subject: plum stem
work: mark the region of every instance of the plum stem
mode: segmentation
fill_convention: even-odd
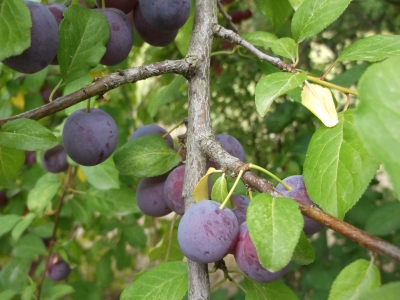
[[[170,227],[168,242],[167,250],[166,252],[165,261],[167,261],[169,260],[170,250],[171,248],[173,231],[178,214],[175,213],[175,214],[172,220]]]
[[[102,6],[101,4],[103,10],[104,8],[105,10],[105,0],[102,0]]]
[[[257,165],[251,164],[250,162],[249,166],[250,168],[255,169],[261,171],[266,174],[270,176],[276,180],[280,183],[289,191],[293,190],[292,189],[292,187],[283,182],[283,181],[276,176],[274,174],[267,170]]]
[[[87,102],[86,113],[90,113],[90,99],[91,98],[87,99]]]
[[[240,170],[238,175],[234,183],[227,196],[223,202],[220,206],[219,208],[222,210],[225,206],[229,200],[241,178],[244,172],[243,170]]]
[[[54,89],[52,91],[49,97],[49,102],[52,102],[53,100],[53,96],[61,84],[63,80],[61,79]]]
[[[181,121],[175,125],[174,126],[173,128],[172,128],[162,136],[164,139],[173,131],[177,128],[183,124],[184,124],[183,120]]]

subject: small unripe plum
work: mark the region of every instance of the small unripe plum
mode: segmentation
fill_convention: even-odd
[[[46,276],[50,279],[54,281],[60,281],[66,279],[69,275],[71,271],[71,269],[67,263],[59,256],[55,254],[51,254],[50,258],[49,259],[49,263],[48,268],[46,272]]]
[[[277,184],[276,190],[277,190],[286,196],[305,203],[308,204],[315,204],[309,197],[306,188],[303,177],[302,175],[293,175],[295,176],[290,176],[282,180],[287,184],[292,187],[292,191],[288,191],[282,184]],[[318,232],[322,230],[324,226],[308,217],[303,216],[304,220],[304,225],[303,230],[305,234],[310,235]]]
[[[86,166],[93,166],[101,163],[111,156],[117,144],[118,138],[118,129],[116,123],[108,113],[96,108],[91,108],[89,113],[86,113],[86,109],[80,109],[72,113],[67,119],[64,125],[62,136],[63,144],[68,155],[73,160],[77,163]]]
[[[110,36],[109,40],[106,45],[106,52],[99,63],[109,66],[117,65],[123,61],[127,58],[132,48],[133,42],[133,36],[132,27],[130,23],[129,19],[125,13],[118,9],[114,8],[108,8],[104,9],[94,9],[103,14],[107,19],[109,24],[110,30]]]
[[[53,173],[59,173],[64,171],[68,169],[67,155],[65,150],[63,146],[62,145],[58,145],[44,152],[42,159],[43,168],[47,171]]]
[[[36,151],[25,151],[25,160],[24,165],[32,165],[36,163]]]
[[[59,37],[58,24],[50,11],[47,7],[40,3],[32,1],[25,1],[25,3],[29,8],[32,21],[31,34],[31,43],[29,47],[20,54],[8,58],[2,61],[5,65],[12,69],[22,73],[34,73],[40,71],[50,64],[56,55],[59,43]]]
[[[240,225],[239,234],[234,251],[234,256],[237,263],[239,267],[249,278],[259,282],[267,283],[279,279],[286,274],[290,266],[290,261],[286,266],[280,270],[276,272],[271,272],[265,269],[260,263],[256,249],[250,237],[246,222]]]

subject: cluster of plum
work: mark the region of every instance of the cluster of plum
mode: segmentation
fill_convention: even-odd
[[[97,8],[93,9],[105,15],[109,24],[110,36],[106,46],[106,52],[99,63],[109,66],[117,65],[122,62],[129,54],[133,45],[133,30],[131,22],[127,14],[133,14],[133,23],[136,31],[144,41],[154,46],[165,46],[174,40],[180,27],[182,27],[189,17],[191,6],[191,0],[155,0],[151,1],[141,0],[105,0],[105,9]],[[67,7],[61,4],[53,3],[47,6],[34,1],[24,0],[29,10],[32,21],[30,46],[20,54],[8,58],[2,61],[6,65],[12,69],[22,73],[34,73],[40,71],[50,64],[58,64],[57,55],[60,37],[58,28],[64,17],[64,13]],[[101,0],[96,0],[97,7],[101,7]]]
[[[278,279],[285,275],[290,266],[290,262],[283,268],[274,273],[267,270],[261,265],[254,245],[250,237],[246,222],[246,211],[250,200],[244,196],[236,195],[232,198],[234,205],[232,210],[226,207],[220,210],[220,203],[209,200],[204,200],[193,205],[186,211],[181,220],[178,229],[178,241],[181,249],[185,256],[196,262],[203,263],[210,263],[218,261],[230,253],[233,253],[236,262],[240,269],[250,278],[259,282],[270,282]],[[276,189],[286,196],[309,204],[313,203],[307,193],[302,175],[287,177],[284,182],[291,186],[292,190],[288,191],[280,183]],[[310,218],[304,217],[304,226],[303,231],[308,235],[321,231],[323,226]]]

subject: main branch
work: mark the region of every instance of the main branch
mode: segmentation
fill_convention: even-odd
[[[188,78],[196,67],[198,62],[197,58],[194,55],[180,60],[169,60],[125,70],[120,70],[107,76],[95,79],[93,83],[73,93],[56,99],[50,103],[29,111],[4,119],[0,119],[0,127],[9,121],[21,118],[27,118],[37,120],[63,110],[73,105],[95,96],[101,96],[110,90],[114,89],[124,84],[132,83],[152,77],[170,73],[180,74]]]

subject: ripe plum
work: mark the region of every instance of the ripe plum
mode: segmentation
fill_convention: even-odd
[[[236,194],[232,194],[231,198],[234,205],[234,207],[232,210],[234,214],[235,214],[238,220],[238,224],[240,225],[246,221],[246,215],[248,206],[250,202],[250,199],[242,195]]]
[[[284,186],[280,184],[277,185],[276,190],[277,190],[286,196],[305,203],[308,204],[315,204],[309,197],[306,188],[303,177],[302,175],[293,175],[295,176],[290,176],[282,180],[292,188],[291,192],[287,190]],[[303,230],[305,234],[310,235],[321,231],[324,227],[323,225],[303,215],[304,221],[304,225]]]
[[[165,200],[164,193],[164,189],[167,173],[159,176],[146,178],[142,178],[140,181],[136,191],[136,200],[139,207],[142,212],[147,215],[154,217],[159,217],[164,216],[172,212],[172,211],[168,206]]]
[[[133,15],[133,21],[136,31],[143,40],[147,43],[153,46],[163,47],[171,43],[175,38],[178,32],[178,30],[167,32],[161,31],[157,29],[146,21],[143,16],[139,5],[137,5],[134,10]]]
[[[133,10],[138,1],[139,0],[105,0],[105,7],[108,8],[116,8],[122,11],[126,14]],[[95,0],[96,6],[100,8],[102,7],[102,1],[100,0]]]
[[[31,34],[31,43],[29,47],[20,54],[8,58],[2,61],[5,65],[12,69],[22,73],[35,73],[45,68],[53,60],[57,53],[59,42],[59,37],[58,24],[50,11],[47,7],[40,3],[32,1],[25,1],[25,3],[29,8],[32,21]]]
[[[58,3],[50,3],[47,7],[53,15],[58,25],[59,26],[64,17],[63,15],[64,11],[68,8],[66,6]],[[53,65],[58,65],[58,61],[57,56],[55,56],[51,63]],[[55,96],[54,98],[56,98]]]
[[[59,173],[64,171],[68,169],[67,155],[65,150],[63,146],[62,145],[58,145],[44,152],[42,159],[43,168],[47,171],[53,173]]]
[[[184,201],[182,194],[184,180],[185,166],[186,165],[182,165],[177,167],[173,170],[171,172],[168,176],[165,182],[164,191],[164,197],[167,205],[176,213],[183,216],[185,210]]]
[[[86,109],[80,109],[72,113],[67,119],[65,123],[62,135],[63,144],[67,153],[73,161],[85,166],[91,166],[99,164],[107,159],[113,152],[117,144],[118,138],[118,129],[116,124],[110,115],[99,109],[95,108],[91,108],[89,113],[86,113]]]
[[[229,208],[219,209],[220,203],[209,200],[203,200],[193,205],[186,211],[181,220],[178,229],[178,241],[181,249],[185,256],[191,260],[200,263],[209,263],[218,261],[224,257],[234,245],[237,239],[239,227],[236,216]]]
[[[102,13],[107,19],[109,23],[110,29],[110,36],[109,40],[106,45],[106,52],[99,63],[109,66],[117,65],[127,58],[132,48],[133,42],[133,36],[132,27],[130,23],[129,19],[125,13],[118,9],[114,8],[108,8],[104,9],[94,9],[97,11]]]
[[[59,256],[55,254],[51,254],[49,261],[48,270],[47,268],[46,275],[47,277],[54,281],[59,281],[65,279],[70,275],[71,269],[67,263]]]
[[[167,132],[165,129],[155,124],[149,124],[139,128],[130,136],[129,140],[132,140],[136,138],[142,137],[147,135],[154,134],[161,136],[161,137],[165,135]],[[172,137],[169,134],[164,138],[168,146],[173,149],[174,148],[173,143],[174,145]]]
[[[280,270],[276,272],[271,272],[267,270],[260,264],[256,250],[256,249],[250,237],[246,223],[240,224],[239,234],[234,251],[234,256],[237,263],[240,269],[250,278],[256,281],[265,283],[273,281],[278,279],[285,275],[288,270],[290,266],[290,261],[286,266]]]
[[[233,156],[239,158],[243,163],[245,160],[245,153],[243,148],[239,141],[235,138],[234,137],[227,134],[219,134],[215,136],[218,142],[220,142],[223,147],[227,152]]]
[[[186,22],[190,14],[191,6],[191,0],[151,0],[153,1],[145,0],[139,0],[139,5],[142,12],[144,18],[151,26],[160,31],[164,31],[168,32],[175,31],[182,27]]]

